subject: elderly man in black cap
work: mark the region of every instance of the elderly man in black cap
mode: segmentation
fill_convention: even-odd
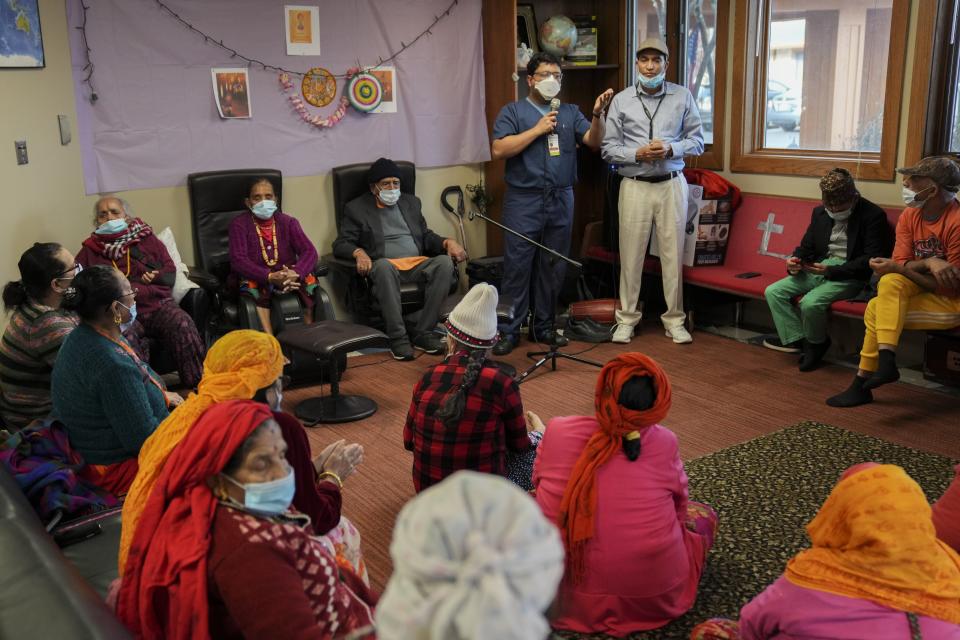
[[[860,292],[872,274],[869,264],[871,258],[889,256],[893,245],[892,233],[883,210],[859,194],[853,178],[847,170],[838,168],[828,172],[820,181],[822,206],[814,207],[810,223],[798,247],[786,261],[787,277],[770,285],[764,292],[777,329],[778,338],[764,340],[764,346],[782,352],[803,353],[799,363],[800,372],[811,371],[818,367],[831,343],[826,331],[828,309],[832,302],[852,297]],[[803,296],[797,306],[792,303],[797,296]]]
[[[455,263],[466,260],[466,253],[463,247],[451,238],[443,238],[429,229],[423,216],[420,199],[415,196],[401,193],[399,167],[391,160],[381,157],[370,168],[367,179],[371,191],[351,201],[345,207],[339,235],[333,244],[333,252],[339,258],[356,260],[357,272],[371,279],[373,293],[379,302],[394,359],[413,360],[412,346],[431,354],[441,353],[445,347],[442,339],[435,331],[441,307],[453,283]],[[409,333],[402,312],[399,284],[421,280],[426,283],[425,302]]]
[[[899,379],[900,375],[896,362],[896,351],[903,329],[942,330],[960,326],[960,203],[956,200],[960,186],[960,168],[951,158],[931,156],[923,159],[914,166],[896,169],[902,176],[903,199],[906,206],[898,221],[892,258],[872,258],[868,265],[880,277],[877,296],[869,301],[864,317],[865,331],[858,372],[850,386],[843,392],[828,399],[826,404],[836,407],[852,407],[872,402],[872,389]]]

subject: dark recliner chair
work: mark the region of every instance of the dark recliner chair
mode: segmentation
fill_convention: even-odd
[[[231,271],[229,257],[229,227],[234,218],[246,211],[243,201],[252,181],[258,177],[269,177],[274,183],[278,204],[282,202],[282,174],[279,170],[255,168],[201,172],[187,175],[195,258],[199,268],[191,272],[191,278],[207,290],[213,301],[215,319],[212,339],[231,330],[239,328],[261,330],[254,302],[248,297],[238,295],[236,289],[227,286]],[[276,296],[271,314],[274,331],[278,336],[284,328],[303,323],[299,298],[295,295]],[[325,371],[318,371],[314,361],[297,354],[286,354],[292,360],[286,371],[296,382],[315,381],[317,377],[325,377]],[[336,319],[332,303],[324,287],[318,286],[314,295],[314,320],[319,321]],[[338,366],[329,370],[343,372],[346,367],[346,353],[338,355]],[[327,267],[320,262],[313,272],[318,278],[327,275]]]
[[[120,516],[119,511],[91,526],[86,527],[74,537],[50,536],[14,479],[5,468],[0,468],[0,567],[0,637],[7,638],[117,639],[132,637],[124,626],[104,603],[108,584],[117,576],[117,557],[119,545]]]
[[[355,322],[383,329],[383,321],[378,302],[372,292],[372,286],[368,278],[357,274],[355,261],[351,259],[339,259],[331,253],[323,256],[323,260],[330,268],[338,284],[342,282],[345,293],[345,306]],[[370,190],[366,176],[372,163],[358,163],[332,168],[335,219],[338,235],[346,204]],[[402,313],[406,315],[418,311],[423,305],[425,292],[423,283],[402,283],[401,288]],[[410,161],[395,161],[400,170],[401,192],[415,196],[416,166]],[[451,288],[451,294],[457,289],[456,279]]]

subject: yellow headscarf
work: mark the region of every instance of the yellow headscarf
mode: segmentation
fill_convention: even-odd
[[[284,358],[279,343],[273,336],[252,330],[236,330],[225,335],[212,345],[205,358],[203,375],[196,394],[192,394],[163,421],[145,442],[138,456],[139,470],[124,503],[118,565],[120,576],[124,573],[128,553],[143,510],[164,465],[168,457],[206,410],[216,403],[238,399],[251,399],[257,391],[272,384],[282,373]]]
[[[879,465],[853,474],[838,483],[807,529],[813,548],[800,553],[789,562],[785,574],[789,581],[800,586],[854,598],[865,599],[890,608],[960,624],[960,556],[937,537],[931,518],[931,509],[920,487],[902,468],[894,465]]]

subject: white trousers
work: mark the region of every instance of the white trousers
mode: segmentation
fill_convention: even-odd
[[[688,189],[685,179],[681,174],[675,178],[657,183],[650,183],[624,178],[621,184],[619,199],[619,247],[621,267],[620,280],[620,295],[621,309],[615,313],[618,324],[636,326],[642,318],[642,311],[637,309],[640,296],[644,261],[653,226],[656,230],[659,249],[664,293],[667,309],[660,319],[667,330],[681,326],[685,323],[682,295],[682,258],[685,235]]]

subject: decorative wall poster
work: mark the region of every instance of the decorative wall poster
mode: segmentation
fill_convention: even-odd
[[[359,73],[352,78],[347,87],[347,97],[351,105],[357,110],[361,112],[371,112],[379,106],[383,97],[383,91],[378,78],[368,73]]]
[[[316,67],[309,70],[304,76],[301,83],[301,91],[306,101],[310,104],[317,107],[323,107],[331,103],[336,96],[337,90],[337,84],[336,80],[328,70],[320,67]]]
[[[395,67],[390,66],[384,66],[369,70],[369,73],[379,80],[382,88],[383,95],[380,105],[375,108],[371,113],[396,113],[398,101],[397,88],[397,76]]]
[[[221,118],[227,119],[240,118],[252,118],[252,107],[250,97],[248,70],[244,68],[213,68],[211,70],[215,100]]]
[[[285,5],[284,9],[285,19],[286,50],[287,55],[306,56],[319,56],[321,52],[319,37],[319,6]]]
[[[41,68],[45,66],[43,47],[38,8],[38,0],[5,0],[0,3],[0,68]]]

